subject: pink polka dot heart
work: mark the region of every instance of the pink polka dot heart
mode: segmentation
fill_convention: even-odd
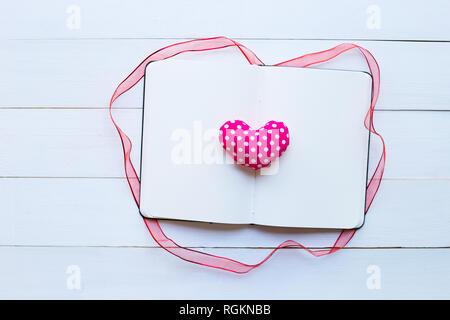
[[[270,121],[264,126],[256,130],[252,129],[244,122],[240,120],[228,121],[220,127],[219,136],[219,140],[224,149],[232,156],[235,162],[241,165],[252,168],[256,170],[269,166],[272,161],[281,155],[287,148],[289,144],[289,131],[283,122]]]

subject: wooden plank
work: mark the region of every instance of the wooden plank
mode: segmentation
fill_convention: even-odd
[[[265,265],[245,275],[240,275],[209,269],[177,259],[161,249],[117,248],[18,248],[2,247],[0,251],[3,261],[0,265],[0,298],[15,299],[203,299],[428,299],[448,299],[450,280],[448,273],[450,258],[450,249],[423,249],[343,250],[329,257],[315,258],[297,250],[284,250],[276,255]],[[249,262],[257,261],[267,254],[268,250],[231,249],[214,249],[212,253],[226,255]]]
[[[51,246],[157,246],[146,229],[133,200],[127,184],[123,179],[53,179],[0,179],[0,202],[2,206],[0,213],[0,245]],[[450,234],[448,233],[450,200],[448,196],[450,181],[398,181],[388,180],[383,182],[364,224],[349,244],[350,247],[450,247]],[[164,220],[161,224],[166,234],[182,246],[197,247],[274,247],[286,240],[291,239],[313,247],[330,247],[337,237],[338,231],[314,229],[296,229],[241,225],[230,225],[172,221]]]
[[[0,84],[2,98],[0,108],[11,107],[44,107],[65,108],[106,107],[117,84],[143,59],[152,52],[166,45],[181,40],[125,40],[110,40],[24,41],[4,41],[0,53],[0,69],[2,73]],[[356,41],[356,43],[370,50],[378,60],[382,73],[381,94],[377,109],[428,109],[450,110],[450,70],[441,66],[450,64],[450,46],[446,43],[429,43],[374,41]],[[243,43],[253,50],[268,64],[279,62],[304,54],[329,48],[343,41],[269,40],[244,40]],[[239,63],[246,63],[234,48],[222,51],[205,53],[189,54],[178,57],[185,59],[197,59],[221,62],[230,60]],[[353,51],[345,54],[335,61],[320,66],[325,68],[365,70],[366,66],[357,52]],[[139,85],[118,100],[115,107],[142,108],[142,86]]]
[[[187,38],[222,35],[241,38],[351,39],[430,40],[448,40],[450,4],[446,0],[420,1],[397,1],[379,0],[374,3],[360,1],[342,0],[338,2],[330,0],[322,2],[286,0],[275,3],[269,0],[253,1],[244,4],[237,0],[231,0],[227,2],[200,0],[186,2],[131,0],[126,2],[105,0],[97,1],[80,0],[74,3],[68,0],[54,2],[50,0],[36,1],[9,1],[2,5],[2,26],[0,36],[7,39],[28,38],[54,38],[58,39],[77,38],[162,38]]]
[[[111,121],[107,110],[79,110],[1,110],[0,129],[4,137],[4,152],[0,153],[1,172],[0,176],[7,176],[98,177],[124,177],[123,164],[123,154],[120,140]],[[140,142],[141,110],[118,110],[117,114],[120,118],[119,122],[124,128],[136,146],[133,150],[133,159],[139,160],[140,150]]]
[[[15,177],[124,177],[121,145],[106,109],[96,110],[89,109],[57,110],[0,109],[0,132],[4,138],[2,145],[3,150],[0,154],[0,176]],[[450,112],[400,112],[380,111],[375,113],[374,124],[386,139],[388,156],[385,178],[396,179],[450,179],[450,126]],[[141,110],[127,110],[123,109],[114,111],[124,131],[130,135],[135,147],[131,154],[138,168],[140,155]],[[376,164],[381,151],[378,140],[374,138],[371,144],[370,165],[372,169]],[[193,130],[188,124],[186,129]]]

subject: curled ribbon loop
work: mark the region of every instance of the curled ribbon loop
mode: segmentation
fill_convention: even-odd
[[[115,121],[112,112],[112,105],[117,98],[137,84],[144,77],[146,65],[150,62],[167,59],[186,52],[197,52],[222,49],[235,46],[251,65],[265,65],[250,49],[233,40],[225,37],[208,38],[192,40],[173,44],[160,49],[151,54],[138,65],[130,75],[118,85],[110,101],[109,110],[111,119],[120,136],[124,154],[124,162],[126,177],[136,203],[139,207],[140,181],[130,158],[132,143],[128,136],[122,131]],[[293,240],[288,240],[278,245],[267,257],[255,264],[247,264],[228,258],[202,252],[180,246],[165,235],[157,219],[144,218],[145,225],[153,238],[161,247],[176,256],[189,262],[237,273],[246,273],[263,264],[279,249],[289,247],[298,247],[317,257],[333,253],[345,247],[355,233],[356,229],[342,230],[334,244],[330,249],[320,249],[312,250]],[[328,61],[351,49],[356,49],[362,54],[366,61],[372,76],[372,96],[371,103],[364,122],[365,127],[372,133],[379,137],[382,143],[382,153],[376,168],[366,188],[366,203],[365,212],[366,214],[378,190],[384,171],[386,154],[384,138],[373,127],[373,113],[379,95],[380,85],[380,72],[377,62],[369,51],[355,44],[345,43],[324,51],[308,54],[274,65],[303,68]]]

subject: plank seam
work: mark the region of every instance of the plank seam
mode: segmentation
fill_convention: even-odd
[[[245,41],[347,41],[370,42],[408,42],[421,43],[450,43],[450,40],[434,39],[377,39],[355,38],[278,38],[256,37],[233,37],[234,40]],[[71,37],[63,38],[10,38],[4,39],[11,41],[72,41],[95,40],[177,40],[175,41],[184,40],[192,40],[202,38],[202,35],[197,37],[87,37],[75,38]]]
[[[51,106],[0,106],[0,110],[109,110],[109,107],[105,106],[96,107],[70,106],[65,107]],[[381,107],[374,110],[376,112],[450,112],[450,109],[423,109],[419,108],[403,109],[394,109]],[[113,107],[113,110],[142,110],[142,106],[138,107]]]
[[[137,246],[103,245],[20,245],[8,244],[6,245],[0,245],[0,248],[69,248],[112,248],[110,249],[118,248],[141,249],[164,249],[158,246]],[[376,246],[372,247],[364,246],[365,247],[357,246],[351,247],[351,246],[342,248],[342,250],[374,250],[397,249],[450,249],[450,245],[448,246]],[[241,247],[231,246],[186,246],[186,248],[197,249],[244,249],[267,250],[271,250],[277,247],[265,246],[245,246]],[[312,249],[329,249],[332,247],[322,246],[317,246],[308,248]],[[303,250],[305,249],[299,248],[283,248],[280,250]]]

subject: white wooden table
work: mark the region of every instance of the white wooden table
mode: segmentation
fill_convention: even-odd
[[[450,298],[450,32],[450,2],[443,1],[268,1],[147,1],[146,0],[6,1],[0,9],[0,258],[0,298],[286,298],[368,298]],[[368,48],[379,61],[382,74],[381,95],[375,116],[375,125],[387,141],[387,163],[384,180],[363,227],[344,250],[330,256],[315,258],[300,250],[281,250],[267,264],[243,276],[202,267],[179,260],[156,246],[142,222],[125,180],[120,142],[108,116],[107,105],[115,86],[148,54],[165,45],[184,39],[223,35],[237,39],[252,49],[268,64],[331,47],[342,42],[353,42]],[[293,239],[316,248],[330,247],[337,234],[335,230],[290,230],[248,226],[233,226],[178,222],[163,222],[166,233],[182,245],[255,263],[282,240]],[[142,86],[138,86],[115,104],[121,123],[139,147]],[[359,69],[364,66],[354,51],[325,66]],[[231,49],[222,52],[184,56],[192,59],[243,60]],[[374,142],[370,151],[371,167],[375,163],[381,147]],[[136,146],[132,157],[137,160],[140,152]]]

